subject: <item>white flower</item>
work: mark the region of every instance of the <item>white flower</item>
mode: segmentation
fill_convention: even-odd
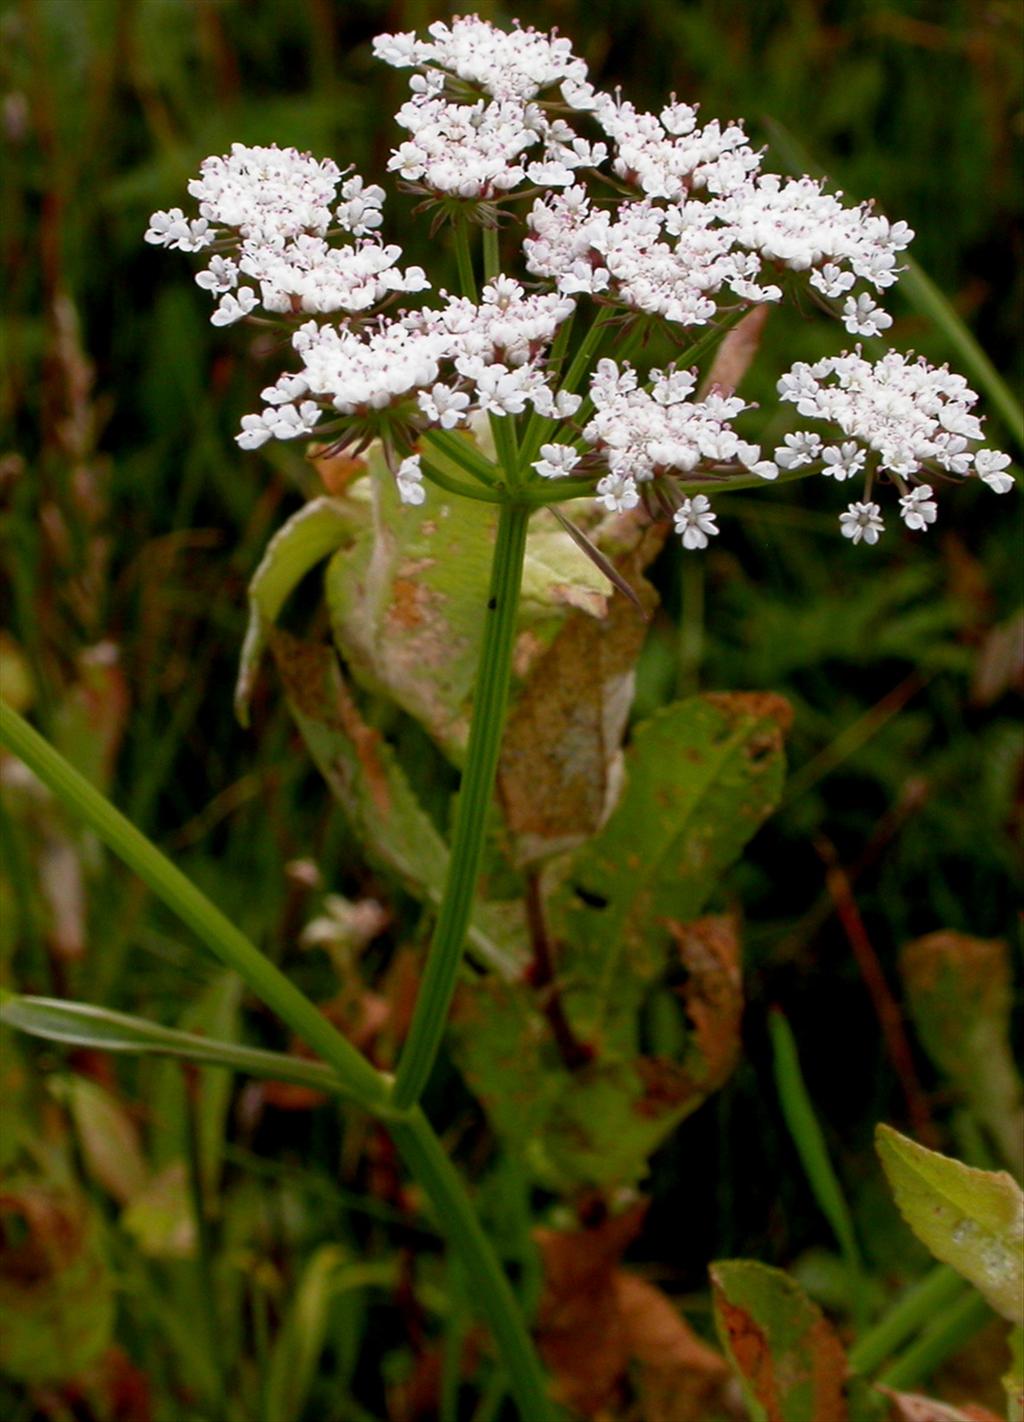
[[[878,542],[879,536],[884,528],[880,506],[873,502],[855,502],[850,504],[847,511],[840,515],[840,525],[843,536],[852,540],[855,544],[863,541],[872,545]]]
[[[514,97],[526,100],[559,83],[586,84],[587,64],[572,53],[571,42],[553,32],[550,36],[517,24],[507,32],[474,15],[455,18],[450,24],[439,20],[429,26],[430,40],[419,42],[413,33],[379,35],[373,42],[375,56],[398,68],[432,65],[449,72],[495,98]]]
[[[823,455],[821,438],[812,432],[800,431],[785,436],[785,444],[775,449],[774,458],[777,465],[784,469],[795,469],[814,462]]]
[[[826,297],[837,298],[850,290],[855,283],[856,277],[852,272],[844,270],[834,262],[826,262],[822,267],[814,270],[809,277],[810,285],[821,291]]]
[[[285,404],[278,407],[272,412],[268,410],[263,411],[264,419],[271,423],[273,438],[285,440],[310,435],[322,413],[320,407],[314,401],[303,401],[301,405]],[[271,414],[276,415],[276,419],[271,420]]]
[[[973,458],[967,442],[981,437],[981,425],[971,411],[978,398],[961,376],[929,365],[925,360],[892,351],[873,363],[857,352],[821,359],[813,364],[799,363],[777,383],[781,400],[794,403],[802,415],[823,420],[839,428],[843,435],[878,453],[880,467],[903,477],[916,473],[928,461],[952,473],[967,474]]]
[[[196,275],[195,280],[197,285],[218,295],[228,292],[237,285],[238,275],[238,265],[231,259],[215,255],[211,258],[208,268]]]
[[[892,325],[892,317],[876,304],[868,294],[863,293],[857,297],[848,296],[843,307],[843,323],[848,332],[870,337],[879,336]]]
[[[357,237],[369,235],[382,224],[382,210],[385,194],[384,189],[377,185],[365,185],[361,177],[354,175],[342,183],[341,192],[342,201],[335,211],[340,225]]]
[[[822,472],[841,482],[863,471],[865,460],[865,453],[854,441],[847,441],[838,446],[829,446],[823,449],[821,455],[824,466]]]
[[[429,392],[421,391],[417,397],[418,403],[428,419],[439,424],[443,429],[449,429],[464,420],[466,408],[470,405],[470,398],[468,394],[453,389],[438,382]]]
[[[416,506],[423,504],[426,496],[420,464],[420,455],[412,455],[402,461],[395,475],[400,501],[405,504]]]
[[[998,494],[1008,493],[1014,486],[1015,482],[1012,475],[1004,472],[1011,462],[1009,456],[1001,452],[988,449],[983,449],[976,452],[974,458],[974,468],[979,477]]]
[[[200,177],[188,183],[189,194],[198,199],[201,217],[219,226],[237,230],[241,237],[263,242],[293,239],[304,233],[322,236],[330,226],[332,201],[342,172],[331,159],[318,160],[293,148],[263,147],[234,143],[228,155],[205,158],[200,168]]]
[[[218,306],[211,317],[211,323],[216,326],[225,326],[233,324],[248,315],[259,303],[256,292],[249,287],[239,288],[237,295],[229,293],[222,296]]]
[[[210,224],[205,215],[197,219],[187,219],[180,208],[152,213],[144,238],[148,243],[189,252],[197,251],[211,244],[216,239],[216,233],[210,230]]]
[[[689,550],[702,549],[708,546],[709,535],[717,535],[718,529],[708,500],[703,494],[697,494],[690,498],[685,498],[675,512],[674,521],[676,531],[681,535],[683,547]]]
[[[769,481],[777,479],[779,471],[777,465],[769,460],[762,460],[760,446],[742,441],[736,441],[735,456],[745,468],[759,477]]]
[[[899,500],[901,516],[908,529],[915,531],[925,531],[928,525],[935,522],[937,517],[937,504],[932,499],[933,490],[929,484],[921,484]]]
[[[579,462],[581,456],[569,444],[541,444],[540,451],[541,458],[533,462],[532,466],[542,477],[551,479],[566,477]]]
[[[597,502],[608,511],[614,513],[623,513],[637,506],[640,497],[635,482],[631,477],[609,473],[601,478],[596,485]]]
[[[241,422],[241,433],[236,436],[236,441],[243,450],[253,450],[258,448],[274,436],[276,410],[267,409],[260,415],[254,414],[243,416]]]

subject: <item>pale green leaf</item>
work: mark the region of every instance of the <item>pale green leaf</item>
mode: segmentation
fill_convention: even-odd
[[[1024,1193],[1008,1173],[979,1170],[922,1146],[882,1124],[875,1133],[878,1152],[898,1207],[912,1230],[936,1258],[953,1267],[973,1284],[993,1308],[1017,1325],[1024,1321]]]
[[[290,593],[307,573],[354,534],[357,524],[351,507],[346,501],[322,497],[311,501],[284,524],[271,540],[249,585],[249,619],[241,656],[235,695],[236,714],[243,725],[248,724],[248,711],[254,680],[266,643],[267,631],[277,617]]]
[[[5,994],[0,1002],[0,1021],[31,1036],[97,1050],[175,1057],[190,1062],[226,1068],[262,1078],[292,1082],[327,1091],[338,1090],[338,1078],[328,1066],[301,1058],[239,1045],[160,1026],[137,1017],[86,1004],[47,998]]]

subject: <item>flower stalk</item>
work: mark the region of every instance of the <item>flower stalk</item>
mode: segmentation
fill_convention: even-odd
[[[457,979],[481,861],[486,821],[496,774],[507,703],[530,507],[511,500],[502,505],[498,523],[475,696],[465,764],[456,814],[447,879],[411,1027],[396,1073],[392,1104],[400,1112],[417,1104],[435,1061]]]

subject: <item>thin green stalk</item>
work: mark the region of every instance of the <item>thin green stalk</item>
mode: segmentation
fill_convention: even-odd
[[[831,1226],[847,1268],[853,1299],[854,1313],[858,1328],[863,1326],[867,1309],[866,1280],[850,1212],[840,1183],[832,1165],[827,1146],[802,1075],[795,1041],[787,1020],[779,1010],[769,1013],[769,1025],[773,1048],[775,1081],[784,1118],[817,1203]]]
[[[80,818],[159,896],[216,956],[240,974],[243,980],[290,1028],[328,1062],[352,1096],[368,1108],[387,1113],[390,1080],[375,1070],[288,978],[267,959],[226,916],[129,821],[17,713],[0,700],[0,742],[24,762],[65,807]]]
[[[614,319],[615,311],[611,306],[604,306],[599,309],[580,342],[567,372],[559,387],[564,391],[575,392],[578,386],[591,369],[595,354],[610,322]],[[541,419],[530,433],[528,442],[524,437],[520,451],[521,469],[525,471],[536,456],[541,445],[556,427],[558,422],[550,419]]]
[[[870,1376],[908,1337],[917,1332],[968,1287],[962,1277],[947,1265],[939,1265],[903,1293],[892,1309],[858,1340],[849,1352],[848,1361],[851,1372]]]
[[[971,1289],[942,1313],[930,1328],[888,1368],[881,1373],[877,1381],[893,1388],[911,1388],[927,1380],[945,1361],[968,1343],[992,1317],[992,1311],[981,1295]]]
[[[458,497],[464,497],[476,501],[498,503],[502,502],[501,495],[486,488],[467,485],[442,469],[432,455],[422,455],[421,464],[424,475],[433,483]]]
[[[480,866],[487,812],[491,801],[506,710],[529,513],[529,508],[509,502],[501,508],[493,557],[486,617],[466,759],[457,808],[448,871],[427,963],[409,1034],[398,1065],[392,1100],[396,1110],[406,1110],[418,1101],[432,1069],[442,1036],[461,961]]]
[[[440,455],[488,487],[494,488],[498,486],[501,472],[496,465],[482,453],[476,444],[453,430],[436,429],[425,432],[424,443],[429,450]]]
[[[550,379],[556,381],[567,350],[575,319],[575,309],[559,326],[549,351],[546,367]],[[546,421],[534,408],[527,419],[520,443],[524,460],[523,472],[526,472],[526,451],[537,451],[541,442],[539,434]]]
[[[463,296],[474,302],[478,301],[478,293],[469,240],[469,224],[464,220],[456,220],[453,224],[454,244],[461,291]]]
[[[196,1280],[205,1327],[205,1345],[209,1353],[211,1374],[216,1380],[216,1394],[213,1401],[215,1419],[220,1422],[227,1416],[227,1400],[219,1341],[221,1337],[212,1265],[214,1247],[202,1178],[200,1141],[196,1104],[185,1082],[185,1098],[187,1158],[189,1187],[196,1231]]]
[[[499,234],[497,228],[485,226],[482,231],[483,261],[486,281],[491,281],[500,274],[500,261]]]
[[[461,1180],[423,1113],[417,1107],[407,1119],[391,1122],[388,1129],[407,1166],[425,1190],[452,1243],[460,1255],[482,1311],[488,1318],[507,1369],[509,1385],[524,1422],[553,1422],[554,1413],[546,1391],[545,1379],[511,1288],[487,1236],[466,1195]]]

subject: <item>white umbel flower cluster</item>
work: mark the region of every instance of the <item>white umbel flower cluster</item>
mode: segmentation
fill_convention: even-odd
[[[372,310],[395,292],[417,293],[430,285],[421,267],[399,268],[400,247],[382,245],[372,234],[381,225],[384,190],[353,175],[342,182],[342,171],[331,159],[317,160],[292,148],[252,147],[235,143],[228,155],[208,157],[187,187],[199,203],[200,218],[188,220],[179,208],[153,214],[144,238],[150,243],[191,252],[217,244],[220,249],[195,281],[219,300],[211,321],[216,326],[232,325],[262,307],[267,313],[293,315],[336,312],[359,313]],[[324,239],[333,221],[356,240],[338,248]]]
[[[975,475],[998,493],[1008,493],[1015,481],[1006,471],[1010,458],[998,451],[977,447],[984,437],[981,420],[973,411],[978,398],[962,377],[945,367],[935,368],[922,358],[891,351],[872,364],[859,350],[811,363],[798,362],[777,382],[780,399],[795,405],[800,416],[829,422],[847,436],[840,445],[825,447],[819,433],[801,430],[786,436],[786,444],[775,451],[776,463],[789,470],[822,462],[822,471],[840,481],[863,473],[888,475],[904,492],[900,500],[901,515],[908,529],[922,531],[937,518],[932,485],[918,480],[923,470],[958,476]],[[852,504],[842,519],[842,532],[856,541],[876,542],[882,527],[876,503]],[[876,512],[863,524],[865,508]],[[908,481],[918,485],[906,493]]]
[[[651,370],[649,385],[641,388],[636,370],[608,359],[600,361],[591,384],[591,397],[596,411],[583,430],[584,438],[601,456],[611,472],[642,483],[669,474],[690,474],[702,466],[734,465],[736,469],[751,469],[766,480],[776,477],[778,471],[770,461],[760,461],[760,450],[742,440],[732,428],[732,421],[749,407],[740,396],[711,392],[702,399],[694,399],[698,376],[690,370]]]
[[[685,549],[703,549],[718,530],[710,499],[720,490],[821,473],[837,484],[860,480],[860,495],[840,518],[841,533],[854,544],[877,544],[884,527],[879,488],[893,484],[905,528],[924,532],[937,519],[936,485],[945,478],[975,476],[1000,493],[1012,487],[1008,456],[984,446],[976,396],[961,377],[895,351],[873,361],[856,351],[794,367],[778,382],[778,395],[817,427],[792,430],[769,458],[734,426],[753,407],[733,390],[710,383],[685,363],[647,371],[632,359],[649,333],[703,328],[690,360],[748,311],[803,292],[856,336],[883,338],[894,322],[875,299],[896,281],[912,231],[808,177],[785,178],[768,171],[740,122],[700,121],[697,108],[674,97],[656,114],[596,88],[567,38],[516,25],[507,31],[470,15],[374,40],[376,57],[409,74],[409,93],[395,117],[404,134],[387,168],[442,221],[458,223],[461,295],[433,291],[427,274],[382,239],[384,190],[333,163],[290,148],[233,145],[229,154],[208,158],[189,187],[199,211],[155,212],[144,237],[154,245],[205,255],[196,281],[217,303],[211,321],[221,327],[254,315],[286,332],[297,366],[263,391],[263,408],[245,417],[237,441],[245,449],[314,435],[336,450],[381,438],[403,503],[421,504],[431,479],[450,489],[454,466],[496,489],[517,482],[551,503],[589,492],[603,511],[622,514],[643,504],[648,516],[672,519]],[[498,469],[451,435],[487,416],[505,468]],[[468,235],[485,229],[482,291]]]

